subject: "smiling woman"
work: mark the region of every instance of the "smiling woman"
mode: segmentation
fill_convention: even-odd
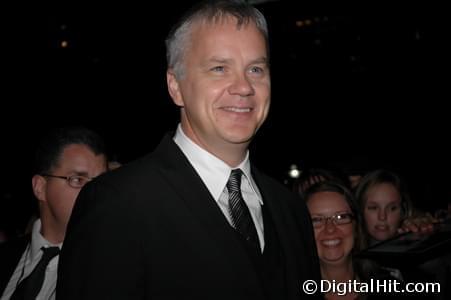
[[[353,275],[352,258],[351,253],[353,249],[359,247],[358,242],[355,246],[355,242],[359,237],[359,227],[357,211],[353,202],[352,194],[346,188],[339,184],[328,181],[324,181],[311,186],[305,193],[305,200],[311,216],[314,229],[316,242],[321,265],[323,278],[328,278],[329,266],[334,266],[341,265],[350,272],[347,275],[351,278],[342,278],[345,279],[353,279]]]
[[[309,187],[305,192],[304,197],[312,220],[319,259],[322,279],[326,280],[330,283],[368,282],[371,279],[389,279],[391,278],[389,273],[381,269],[375,264],[367,260],[354,258],[354,254],[358,252],[366,247],[365,237],[362,233],[362,229],[358,212],[352,193],[345,186],[333,181],[321,181]],[[368,299],[350,290],[344,295],[338,295],[336,291],[329,292],[325,295],[327,299]]]

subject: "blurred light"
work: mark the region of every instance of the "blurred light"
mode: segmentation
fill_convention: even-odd
[[[318,24],[324,22],[326,22],[330,19],[326,16],[322,17],[313,17],[313,19],[311,19],[299,20],[295,22],[296,26],[299,27],[310,26],[314,24],[314,23]]]
[[[288,173],[289,177],[292,178],[298,178],[301,174],[302,172],[299,170],[297,165],[296,164],[292,164],[290,167],[290,169]]]
[[[60,47],[63,48],[67,48],[68,46],[68,41],[64,40],[62,42],[61,40]]]
[[[416,31],[415,34],[415,40],[420,40],[421,39],[421,35],[419,31]]]

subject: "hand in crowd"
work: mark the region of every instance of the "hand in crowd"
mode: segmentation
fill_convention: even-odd
[[[302,191],[306,191],[308,189],[312,186],[316,184],[327,180],[327,179],[320,175],[313,175],[308,178],[308,179],[303,182],[301,186],[302,190]]]
[[[439,220],[428,213],[425,214],[421,216],[415,216],[406,218],[398,229],[398,233],[414,232],[415,233],[430,233],[434,231],[434,224],[439,223]]]

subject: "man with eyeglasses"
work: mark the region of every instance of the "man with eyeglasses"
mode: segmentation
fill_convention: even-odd
[[[101,137],[89,129],[78,127],[52,129],[39,143],[35,155],[35,168],[32,183],[33,192],[39,203],[39,218],[34,222],[31,234],[24,236],[17,240],[12,241],[0,247],[0,288],[1,300],[12,299],[55,299],[55,291],[57,274],[58,254],[65,236],[66,228],[75,201],[82,187],[94,178],[107,170],[107,161],[104,143]],[[46,254],[50,249],[54,254]]]

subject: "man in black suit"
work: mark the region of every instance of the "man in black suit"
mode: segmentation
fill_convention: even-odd
[[[187,13],[171,32],[167,40],[168,71],[167,78],[169,93],[181,112],[181,122],[175,133],[167,135],[153,153],[133,163],[128,164],[87,186],[80,194],[72,215],[61,257],[56,299],[228,299],[293,299],[308,298],[301,291],[303,280],[319,278],[319,270],[310,221],[305,206],[294,208],[296,198],[281,185],[261,173],[249,163],[248,144],[267,116],[270,102],[270,78],[266,21],[259,11],[242,1],[230,1],[210,1],[202,3]]]
[[[45,135],[38,145],[35,157],[35,168],[32,180],[32,187],[39,204],[39,218],[34,221],[31,233],[16,240],[12,240],[0,246],[0,294],[2,300],[13,299],[29,299],[18,294],[28,293],[30,298],[47,299],[55,299],[55,293],[57,270],[58,256],[53,256],[45,267],[45,275],[41,286],[31,293],[24,285],[26,280],[39,263],[44,255],[45,250],[54,247],[61,247],[73,205],[82,186],[93,178],[106,171],[107,165],[104,142],[96,133],[85,128],[75,127],[55,129]]]

